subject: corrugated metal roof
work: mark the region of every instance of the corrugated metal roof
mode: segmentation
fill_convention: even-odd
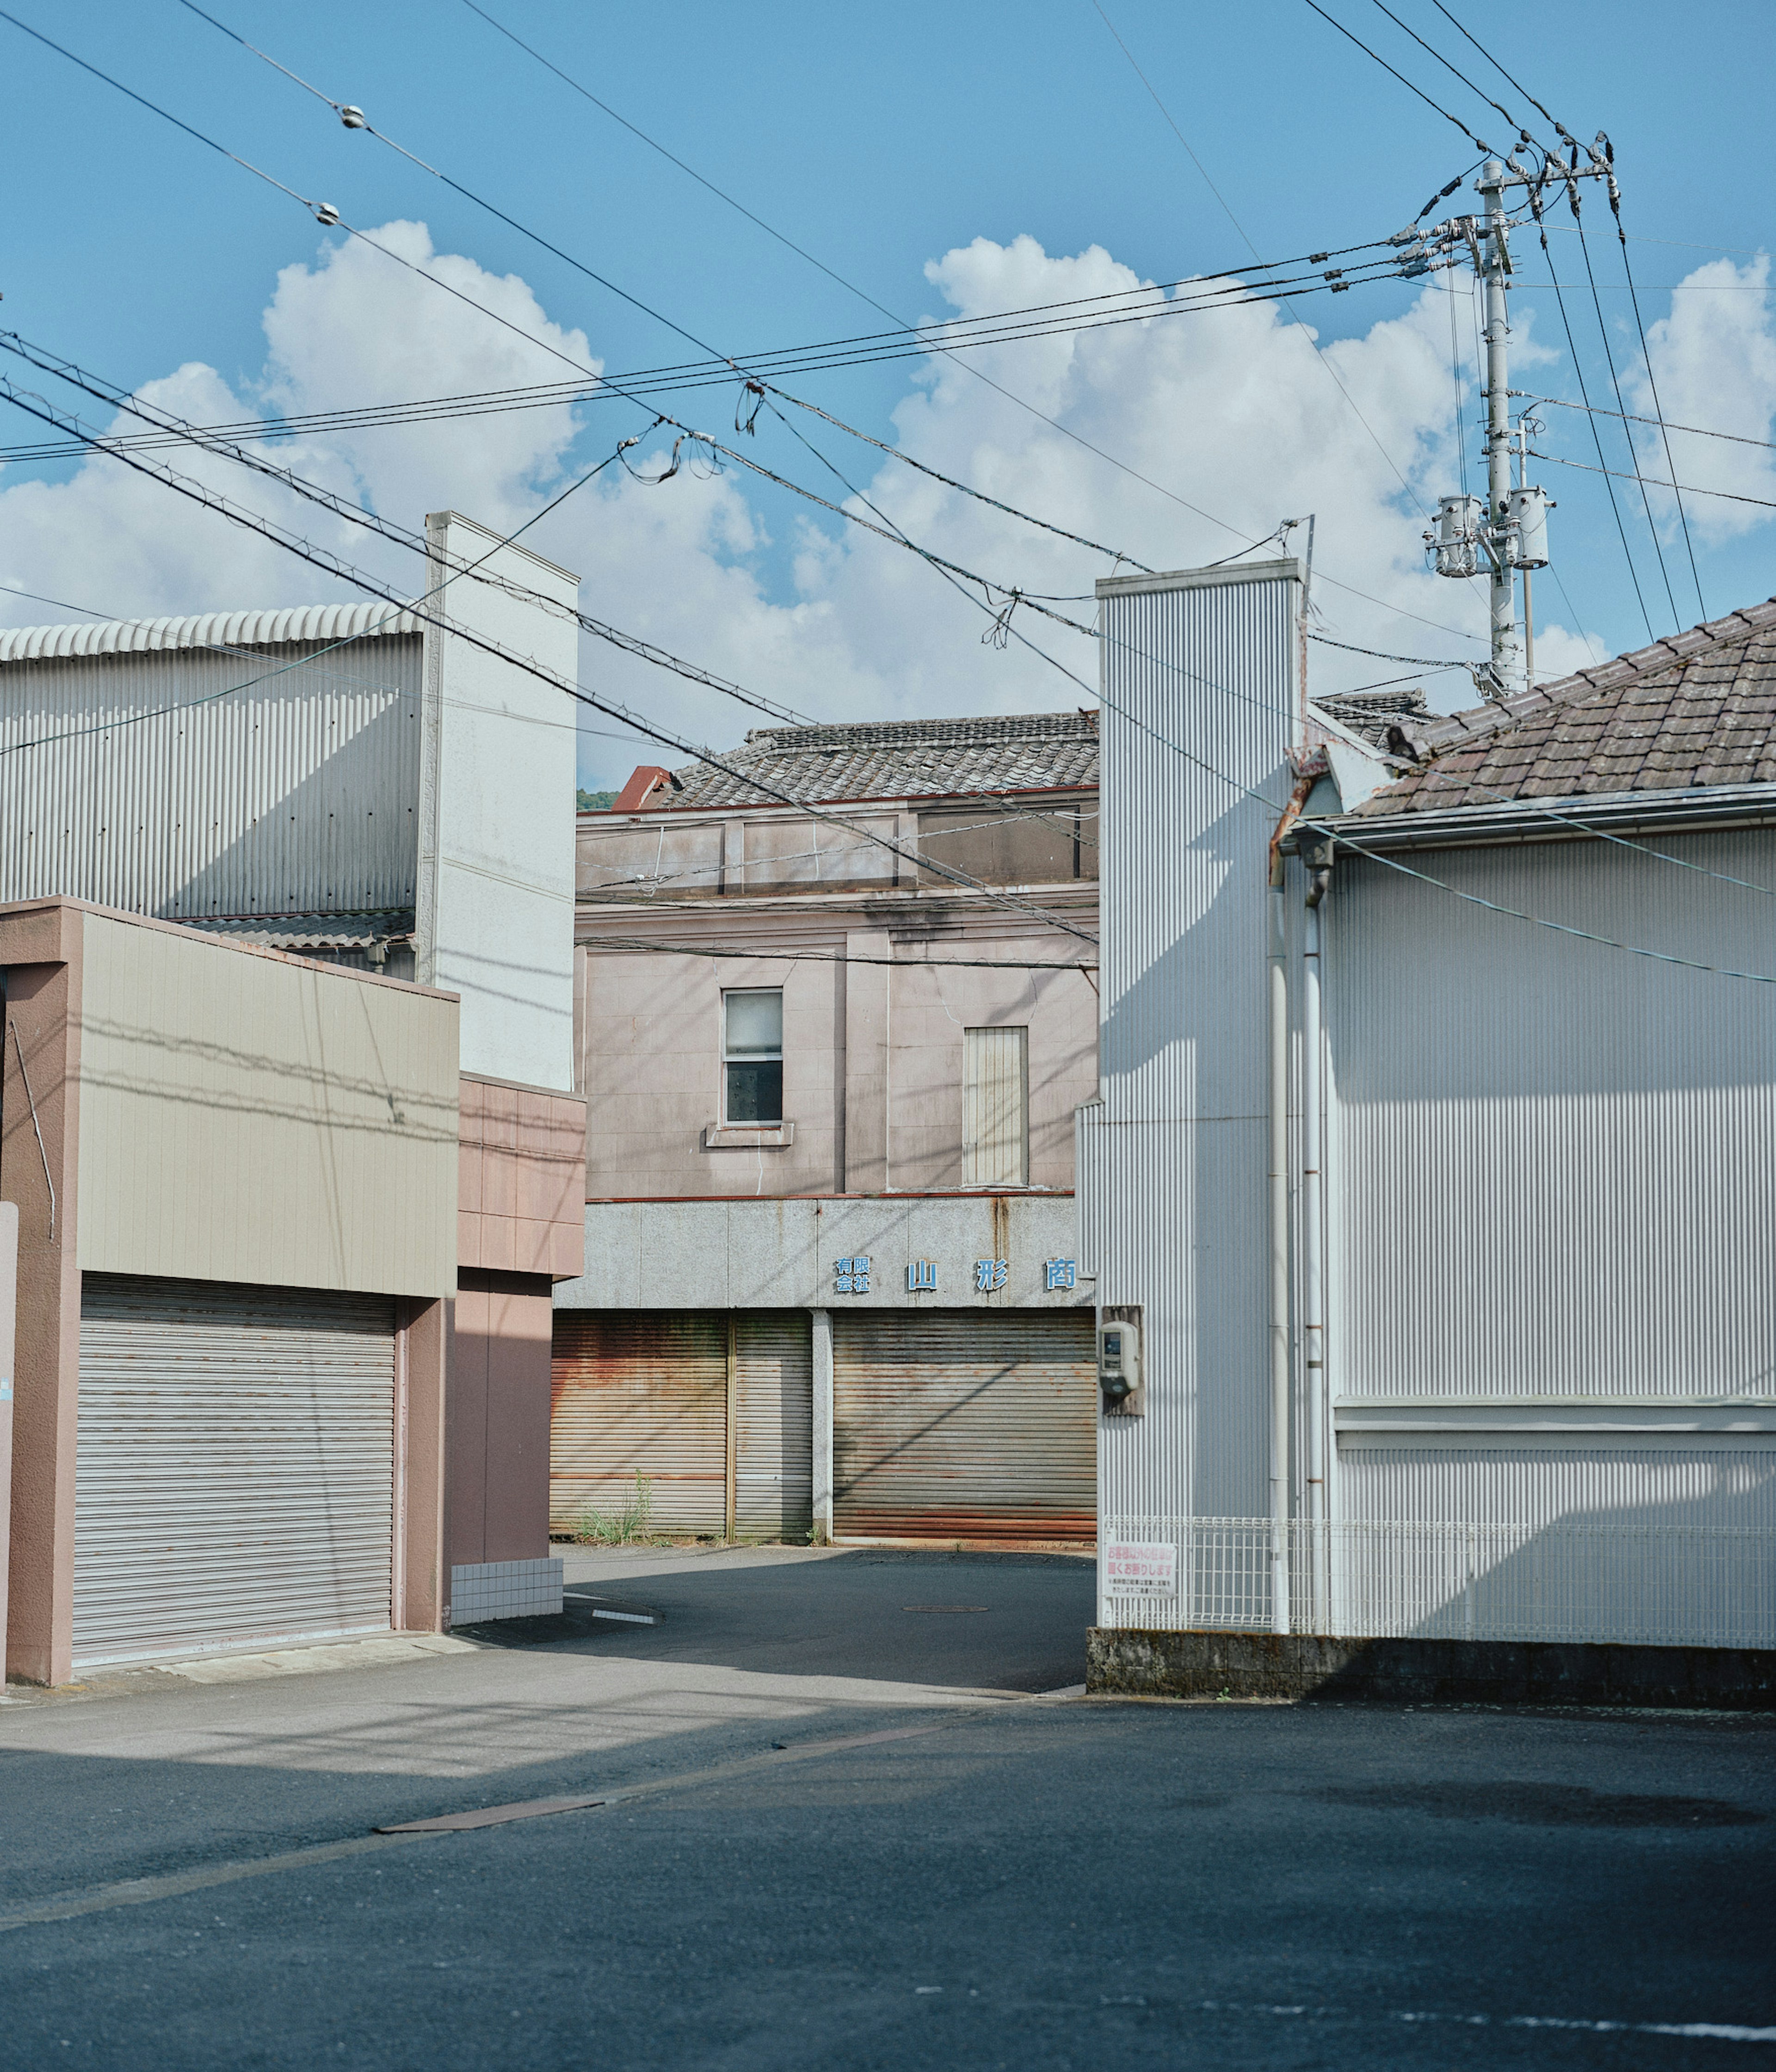
[[[253,943],[263,947],[295,952],[318,949],[366,950],[381,941],[404,941],[411,936],[416,923],[413,909],[403,910],[197,918],[185,924],[206,931]]]
[[[693,764],[676,772],[682,787],[649,811],[707,809],[712,807],[779,803],[773,793],[811,802],[948,795],[1095,786],[1098,774],[1097,714],[1089,711],[754,730],[722,759],[742,775]],[[750,771],[771,788],[766,792],[744,780]]]
[[[1776,598],[1495,705],[1406,728],[1425,762],[1355,810],[1364,818],[1494,806],[1512,799],[1567,799],[1776,783]]]
[[[421,631],[421,622],[406,612],[393,616],[388,603],[373,602],[204,614],[189,616],[15,628],[0,631],[0,664],[162,650],[216,647],[250,648],[320,643]]]

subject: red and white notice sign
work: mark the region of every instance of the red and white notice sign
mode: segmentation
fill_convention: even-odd
[[[1170,1542],[1109,1542],[1105,1548],[1105,1593],[1112,1597],[1174,1597],[1177,1593],[1177,1548]]]

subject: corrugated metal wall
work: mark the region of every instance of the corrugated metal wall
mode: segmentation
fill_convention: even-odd
[[[1095,1536],[1093,1431],[1096,1394],[1092,1317],[1088,1311],[835,1312],[832,1318],[835,1531],[838,1537],[1090,1540]]]
[[[1776,1357],[1776,989],[1665,965],[1482,911],[1380,866],[1349,858],[1338,864],[1327,905],[1326,1015],[1332,1081],[1332,1391],[1335,1396],[1771,1393]],[[1413,855],[1413,866],[1487,899],[1657,950],[1729,967],[1776,969],[1768,898],[1612,845],[1564,843]],[[1776,884],[1776,833],[1662,837],[1659,848],[1753,882]]]
[[[1752,1529],[1776,1531],[1776,1437],[1760,1434],[1743,1441],[1725,1435],[1717,1439],[1621,1440],[1601,1443],[1504,1446],[1346,1445],[1342,1461],[1346,1516],[1352,1519],[1449,1519],[1480,1523]]]
[[[964,1185],[968,1186],[1025,1186],[1028,1178],[1028,1029],[1025,1027],[965,1028],[964,1044],[963,1126]]]
[[[1285,761],[1297,690],[1298,564],[1286,561],[1183,579],[1141,579],[1104,584],[1102,1104],[1082,1111],[1079,1145],[1083,1243],[1101,1302],[1145,1305],[1146,1415],[1099,1420],[1099,1482],[1105,1514],[1260,1515],[1267,1509],[1268,1289],[1265,899],[1268,839],[1289,793]]]
[[[228,654],[187,648],[12,661],[0,668],[0,899],[61,894],[172,919],[265,912],[324,912],[413,907],[416,897],[421,636],[416,633],[369,637],[322,656],[311,643]]]

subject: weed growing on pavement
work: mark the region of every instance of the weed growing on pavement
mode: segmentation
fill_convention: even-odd
[[[616,1515],[608,1515],[590,1504],[583,1511],[574,1536],[581,1544],[623,1544],[648,1539],[652,1524],[652,1479],[636,1473],[635,1494]]]

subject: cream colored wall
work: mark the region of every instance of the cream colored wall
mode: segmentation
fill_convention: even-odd
[[[431,1297],[454,1292],[457,1261],[458,1009],[454,999],[206,939],[190,931],[85,912],[80,1021],[79,1260],[82,1269]]]

